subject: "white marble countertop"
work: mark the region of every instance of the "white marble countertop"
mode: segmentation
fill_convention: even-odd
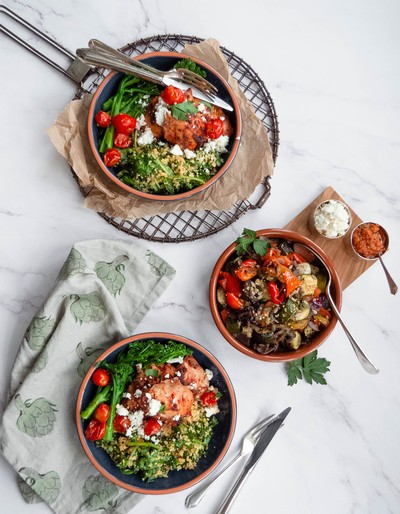
[[[0,364],[0,414],[4,409],[12,365],[25,329],[49,291],[73,243],[90,238],[121,238],[159,253],[178,270],[173,283],[141,323],[137,331],[162,330],[185,335],[205,345],[221,360],[233,380],[238,402],[237,430],[228,456],[233,455],[246,429],[263,415],[292,406],[292,412],[237,499],[231,513],[243,513],[249,505],[257,505],[257,512],[312,514],[383,514],[400,512],[400,405],[397,381],[400,358],[398,319],[400,295],[391,296],[379,263],[374,265],[344,291],[342,314],[364,351],[381,371],[377,376],[368,375],[360,366],[340,325],[318,352],[332,362],[327,386],[300,384],[288,388],[285,365],[265,363],[245,357],[227,344],[213,324],[208,305],[207,282],[218,255],[246,228],[282,227],[330,184],[364,220],[381,222],[391,236],[391,249],[384,260],[399,284],[398,256],[400,251],[400,189],[398,183],[400,120],[400,62],[398,58],[400,4],[395,0],[342,1],[315,0],[278,2],[274,1],[205,0],[185,5],[180,1],[102,0],[71,2],[2,0],[4,4],[74,52],[94,36],[116,47],[155,34],[186,34],[214,38],[248,62],[257,71],[274,100],[280,126],[280,148],[270,198],[261,210],[250,212],[222,232],[202,240],[177,245],[153,243],[130,237],[107,224],[101,217],[83,206],[83,199],[64,159],[55,150],[45,132],[75,93],[75,85],[2,34],[0,40],[2,60],[1,137],[2,185],[0,189],[0,314],[2,357]],[[3,512],[43,514],[51,511],[45,504],[27,505],[20,495],[15,471],[0,457],[0,494]],[[134,511],[148,514],[179,514],[187,512],[184,503],[188,490],[177,494],[147,497]],[[203,514],[214,513],[238,467],[193,511]]]

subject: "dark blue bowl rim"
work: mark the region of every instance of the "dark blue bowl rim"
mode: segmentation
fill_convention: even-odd
[[[97,470],[104,476],[116,485],[125,489],[142,494],[156,495],[174,493],[195,485],[202,480],[216,468],[226,454],[232,441],[236,425],[236,415],[237,411],[236,398],[232,383],[226,371],[213,354],[198,343],[185,337],[176,334],[160,332],[149,332],[128,337],[111,346],[96,359],[86,374],[79,388],[76,405],[76,424],[79,438],[86,455]],[[172,340],[186,344],[194,351],[194,356],[201,362],[203,357],[218,373],[218,387],[225,386],[226,404],[228,410],[224,413],[220,413],[219,423],[214,432],[222,422],[229,427],[223,434],[222,443],[218,440],[218,449],[212,450],[218,453],[209,465],[207,461],[210,448],[206,456],[200,459],[198,467],[201,463],[201,471],[191,470],[186,480],[185,476],[186,470],[175,471],[170,473],[168,478],[158,479],[149,483],[142,480],[134,475],[123,475],[103,450],[95,447],[94,443],[85,439],[84,432],[84,424],[80,417],[80,413],[85,406],[83,400],[86,390],[91,384],[90,379],[96,363],[114,354],[114,358],[130,342],[144,339],[153,339],[161,341]],[[105,460],[110,469],[105,469],[98,458]],[[215,433],[210,442],[212,443]]]
[[[197,58],[176,52],[151,52],[134,57],[138,60],[147,61],[154,58],[165,58],[177,60],[190,57],[191,59],[204,68],[220,82],[226,91],[227,98],[232,102],[235,128],[235,132],[232,138],[232,145],[229,155],[224,163],[217,173],[204,184],[198,187],[186,192],[174,195],[159,195],[147,193],[137,190],[125,184],[115,175],[113,171],[104,164],[102,157],[98,150],[95,137],[96,127],[94,120],[95,113],[99,110],[104,100],[99,101],[101,94],[108,85],[110,81],[117,80],[115,77],[122,77],[123,73],[113,72],[109,73],[101,83],[95,93],[91,101],[88,113],[87,126],[87,130],[90,147],[93,155],[102,172],[110,179],[124,190],[134,195],[147,200],[156,201],[174,201],[186,199],[192,196],[202,192],[218,181],[231,165],[235,158],[239,149],[242,129],[242,121],[240,109],[235,93],[229,83],[218,72],[205,62]]]

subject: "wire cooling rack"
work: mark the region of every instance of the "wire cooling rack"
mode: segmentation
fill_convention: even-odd
[[[260,184],[264,187],[260,197],[254,204],[247,200],[237,202],[229,210],[221,211],[214,211],[204,210],[175,212],[130,220],[108,216],[102,212],[98,214],[110,224],[129,235],[152,241],[176,243],[204,238],[225,228],[248,211],[261,208],[269,197],[271,188],[268,176]],[[279,142],[279,133],[277,117],[273,101],[263,82],[252,67],[230,50],[221,47],[222,52],[228,63],[231,75],[237,80],[242,90],[253,106],[257,115],[267,129],[274,162],[277,158]],[[186,44],[200,43],[202,39],[193,36],[175,35],[159,35],[137,41],[120,48],[123,52],[133,56],[154,51],[173,51],[180,52]],[[75,98],[82,98],[85,93],[95,91],[108,72],[98,68],[95,77],[91,76],[92,82],[78,89]],[[86,195],[87,191],[81,193]]]
[[[200,210],[196,211],[185,211],[128,220],[109,216],[103,213],[98,214],[110,224],[129,235],[151,241],[176,243],[203,238],[222,230],[248,211],[261,208],[269,197],[271,188],[268,176],[261,181],[262,192],[258,200],[252,203],[248,200],[237,202],[229,210],[219,211]],[[0,24],[0,31],[79,85],[74,99],[82,98],[86,93],[94,93],[109,71],[102,68],[91,68],[86,65],[71,52],[37,28],[5,6],[0,6],[0,13],[3,19],[25,29],[32,34],[36,40],[52,47],[70,61],[69,67],[65,68],[6,26]],[[221,46],[222,52],[227,61],[231,75],[236,79],[245,95],[251,102],[256,114],[267,129],[274,162],[277,158],[279,142],[279,133],[277,117],[272,99],[264,84],[252,67],[234,53]],[[132,56],[155,51],[181,51],[186,44],[200,43],[202,39],[193,36],[175,35],[158,35],[131,43],[120,49],[124,52]],[[86,197],[90,191],[80,188],[82,195]],[[73,169],[71,168],[73,176],[78,181]]]

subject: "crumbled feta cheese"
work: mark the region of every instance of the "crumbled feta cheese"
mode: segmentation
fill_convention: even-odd
[[[170,374],[166,374],[165,373],[164,378],[168,378],[166,379],[170,378]]]
[[[196,153],[188,149],[185,149],[184,152],[185,157],[189,159],[192,159],[196,157]]]
[[[165,117],[169,110],[166,103],[163,101],[161,97],[160,97],[156,105],[154,113],[156,123],[161,126],[163,126]]]
[[[211,370],[207,369],[205,371],[206,376],[209,382],[210,381],[211,381],[213,377],[213,372]]]
[[[211,417],[213,415],[218,413],[219,411],[218,407],[219,406],[215,405],[210,407],[205,407],[205,412],[207,417]]]
[[[136,123],[136,129],[139,130],[147,125],[144,114],[142,114],[137,118]]]
[[[183,155],[183,152],[179,146],[180,145],[175,144],[170,150],[170,153],[174,155],[180,156]]]
[[[138,389],[137,389],[134,394],[135,397],[137,398],[141,397],[142,393],[142,391]]]
[[[176,371],[176,376],[180,377],[181,376],[181,372],[180,371]]]
[[[314,214],[314,222],[316,230],[324,236],[330,238],[334,238],[343,236],[349,228],[351,223],[351,218],[348,210],[344,204],[337,200],[331,199],[322,203],[316,210]]]
[[[138,410],[134,412],[129,412],[128,417],[131,423],[130,427],[127,430],[126,434],[129,438],[131,436],[134,431],[138,432],[143,429],[142,424],[143,426],[144,413],[142,410]]]
[[[152,397],[149,393],[145,393],[146,398],[150,400],[152,399]]]
[[[119,415],[124,416],[128,416],[130,412],[130,411],[123,406],[124,405],[118,404],[116,406],[116,413]]]
[[[155,399],[151,399],[149,403],[149,409],[148,414],[149,416],[153,416],[158,413],[161,407],[161,402]]]
[[[147,125],[145,129],[137,139],[137,144],[140,146],[151,144],[154,140],[155,139],[152,131]]]
[[[227,148],[226,148],[229,142],[229,136],[221,135],[220,137],[214,140],[207,141],[204,145],[204,149],[205,153],[209,153],[211,151],[215,150],[221,153],[225,153],[227,152]]]
[[[183,357],[181,356],[174,358],[167,361],[167,363],[172,363],[170,364],[177,363],[183,363]]]
[[[206,108],[206,107],[203,103],[199,103],[197,107],[197,108],[199,112],[203,112]]]
[[[131,399],[131,393],[127,392],[124,392],[122,396],[124,398]]]
[[[176,415],[172,418],[174,421],[179,421],[179,420],[181,416],[178,414]]]

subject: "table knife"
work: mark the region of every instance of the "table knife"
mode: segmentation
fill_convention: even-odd
[[[265,429],[246,463],[242,472],[217,511],[216,514],[227,514],[238,494],[243,486],[245,481],[253,470],[274,436],[285,420],[291,409],[290,406],[283,411],[272,421],[269,424]]]

